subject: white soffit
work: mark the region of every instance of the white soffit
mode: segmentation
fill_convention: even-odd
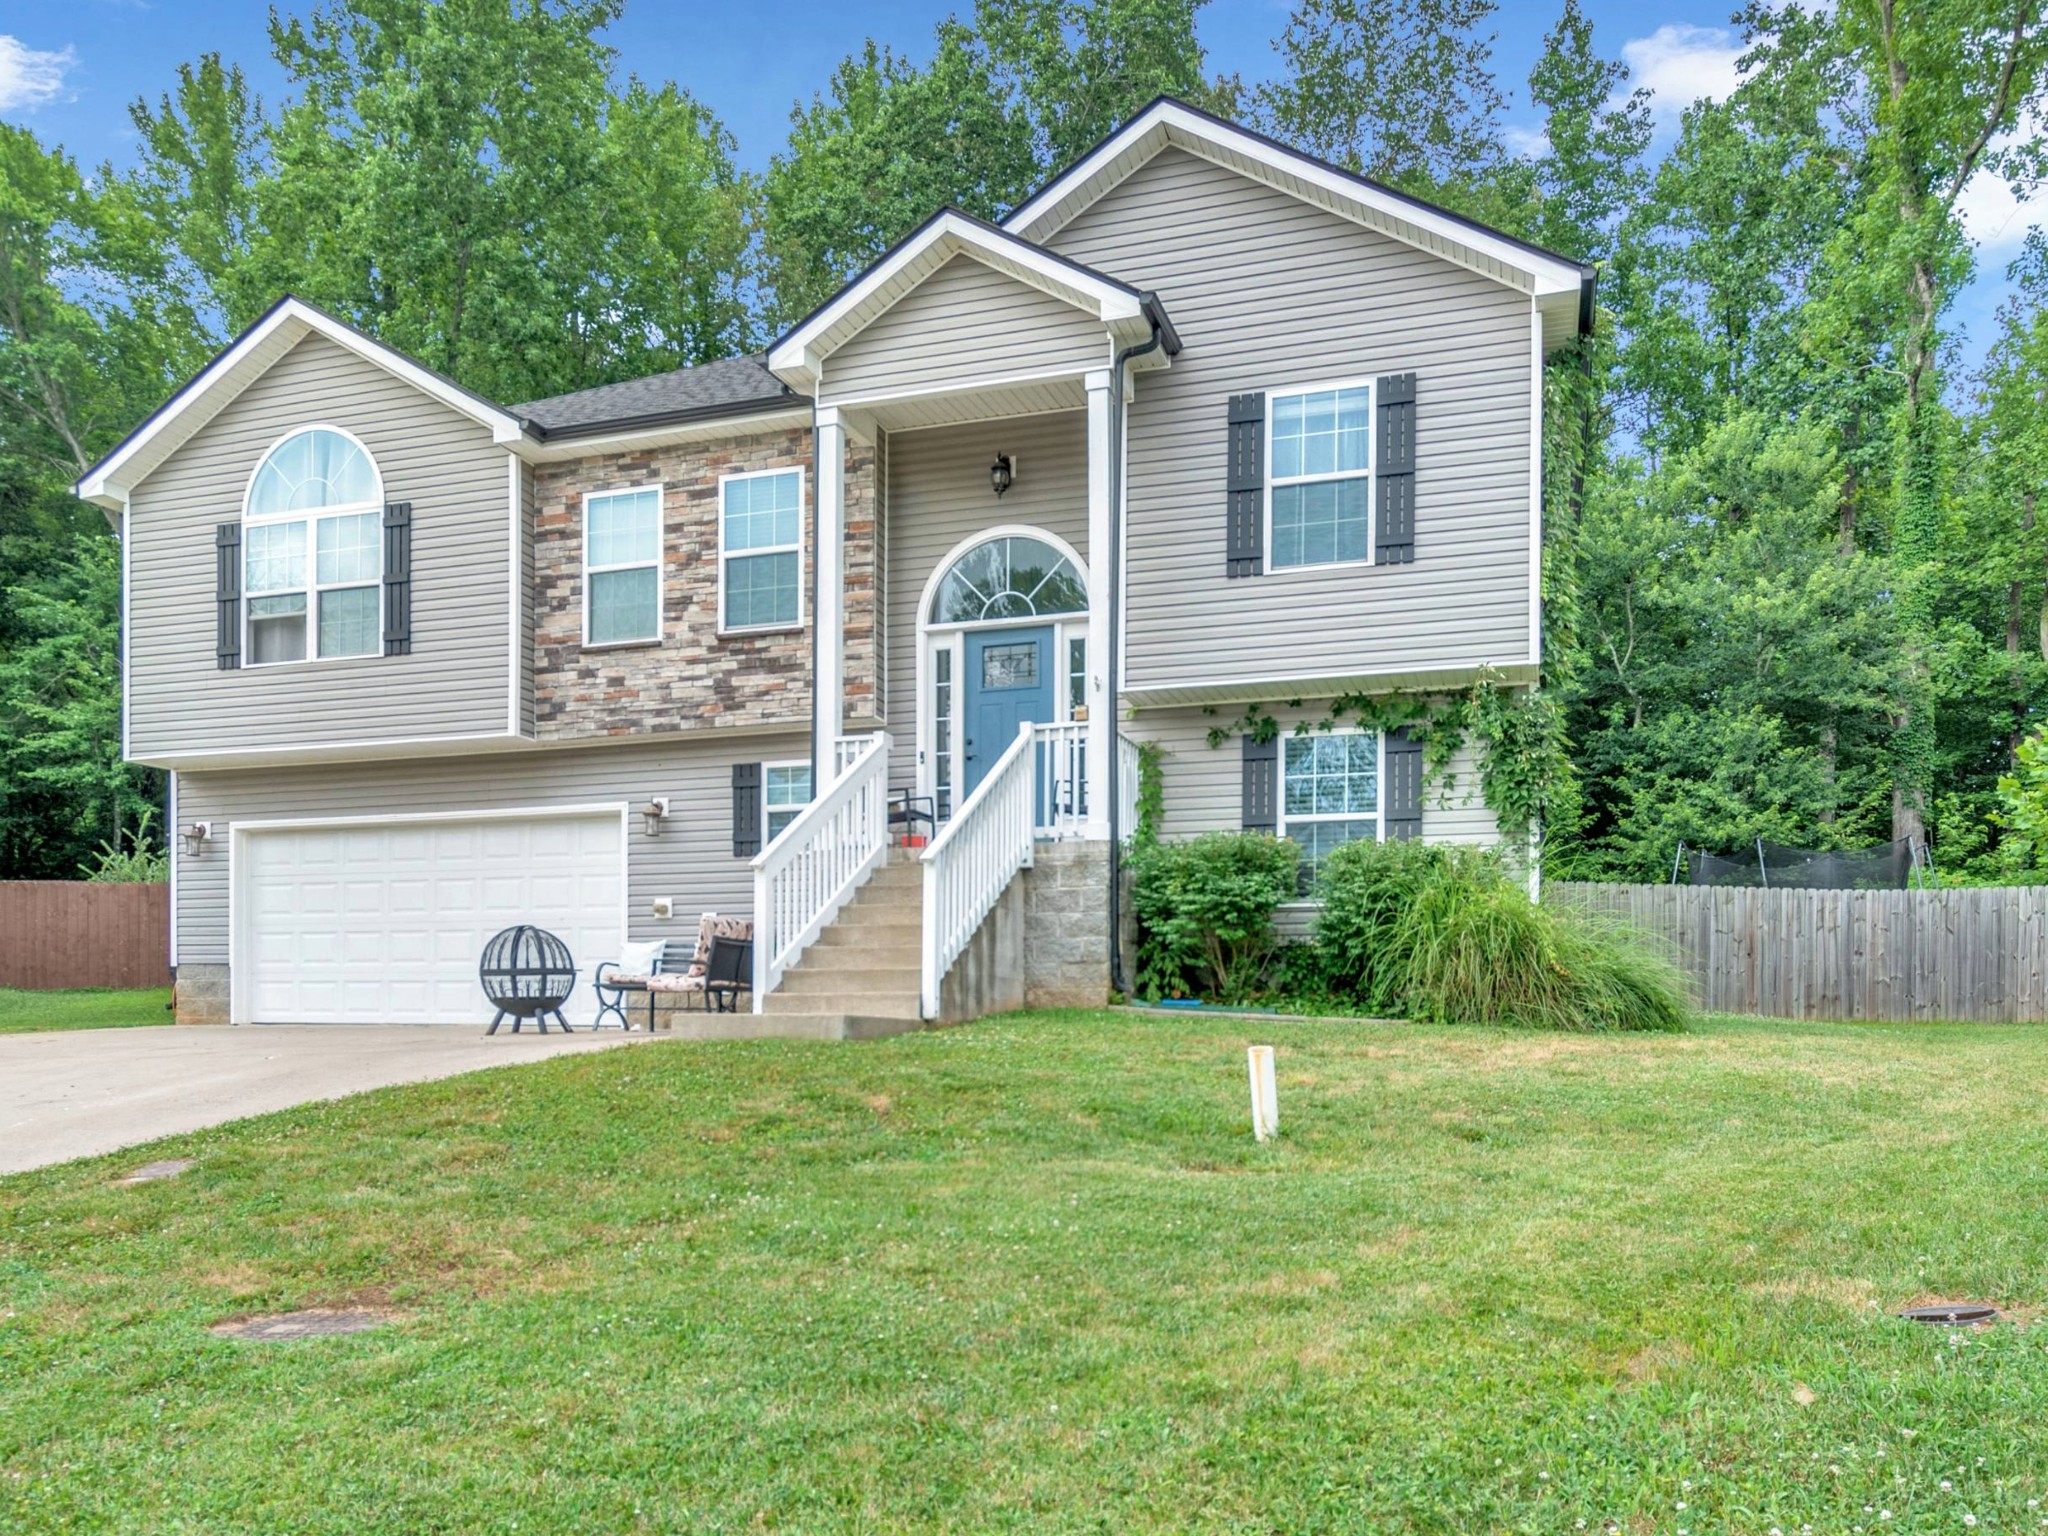
[[[521,422],[515,417],[299,299],[289,297],[276,304],[118,446],[75,483],[74,492],[83,499],[117,510],[124,496],[309,334],[319,334],[491,430],[493,442],[523,451],[527,444]]]
[[[1095,316],[1114,331],[1150,332],[1141,296],[1135,289],[1036,247],[1029,242],[949,209],[933,218],[774,345],[768,356],[768,367],[796,391],[813,393],[823,361],[956,256],[968,256],[1003,274]]]

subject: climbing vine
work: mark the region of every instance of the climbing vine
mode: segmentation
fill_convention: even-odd
[[[1138,744],[1138,783],[1136,801],[1137,816],[1132,836],[1134,846],[1141,847],[1157,842],[1164,806],[1162,749],[1156,741],[1145,741]]]

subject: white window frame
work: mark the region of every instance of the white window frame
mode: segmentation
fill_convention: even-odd
[[[717,630],[722,635],[755,635],[799,631],[807,624],[805,534],[808,523],[808,478],[802,465],[777,468],[728,474],[719,476],[716,510],[718,550]],[[797,539],[793,545],[778,545],[728,552],[725,537],[725,490],[731,482],[795,475],[798,482],[797,506],[798,512]],[[730,560],[792,552],[797,556],[797,610],[795,620],[734,627],[727,622],[727,571]]]
[[[1377,484],[1377,388],[1375,379],[1350,378],[1267,388],[1262,461],[1266,471],[1264,478],[1262,535],[1267,574],[1323,571],[1368,566],[1376,564]],[[1330,391],[1363,389],[1367,396],[1367,462],[1365,470],[1282,477],[1273,474],[1273,427],[1278,399]],[[1273,520],[1273,492],[1279,488],[1349,480],[1364,478],[1367,491],[1367,544],[1364,558],[1281,565],[1274,559]]]
[[[665,640],[665,591],[666,509],[663,483],[655,482],[584,493],[582,500],[583,619],[581,644],[584,649],[603,649],[660,644]],[[656,574],[655,627],[652,635],[597,642],[591,640],[592,574],[645,569],[651,562]],[[591,561],[590,515],[592,504],[620,497],[640,495],[651,491],[656,494],[656,546],[654,559],[595,565]]]
[[[765,761],[761,764],[761,822],[762,844],[764,848],[780,835],[769,828],[771,811],[792,811],[799,813],[816,799],[816,783],[812,784],[810,797],[797,805],[770,806],[768,793],[771,771],[779,769],[801,769],[807,772],[814,772],[813,765],[809,759]]]
[[[245,486],[242,508],[243,541],[237,554],[242,566],[238,573],[241,658],[243,668],[357,662],[382,658],[385,618],[383,510],[385,503],[381,466],[357,434],[329,423],[298,424],[278,437],[260,454]],[[352,443],[370,466],[376,484],[373,500],[316,509],[253,514],[249,505],[258,477],[280,447],[297,436],[318,432],[332,433]],[[318,582],[318,523],[331,518],[359,516],[367,513],[376,515],[377,572],[371,581],[354,580],[323,584]],[[319,600],[321,592],[359,589],[369,585],[377,596],[377,644],[369,650],[333,656],[319,655]],[[248,582],[248,528],[296,524],[306,525],[305,585],[251,592]],[[255,659],[250,598],[284,595],[302,591],[306,597],[306,654],[296,659],[260,662]]]
[[[1334,728],[1328,731],[1311,731],[1304,739],[1369,735],[1375,736],[1376,809],[1373,815],[1375,842],[1384,842],[1386,829],[1386,734],[1382,731],[1356,726]],[[1283,732],[1279,742],[1275,789],[1277,833],[1281,838],[1289,837],[1289,818],[1287,812],[1287,775],[1286,748],[1288,740],[1295,739],[1295,732]],[[1307,813],[1292,818],[1295,825],[1367,820],[1365,816],[1355,813]]]

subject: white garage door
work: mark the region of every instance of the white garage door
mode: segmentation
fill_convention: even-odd
[[[588,976],[600,961],[614,958],[625,925],[621,818],[614,812],[248,831],[237,839],[235,987],[238,1019],[249,1022],[477,1023],[491,1019],[476,973],[487,938],[514,923],[534,923],[567,942],[582,974],[565,1014],[579,1026],[596,1014]]]

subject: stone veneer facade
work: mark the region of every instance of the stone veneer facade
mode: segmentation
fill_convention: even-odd
[[[808,725],[810,719],[811,615],[815,576],[815,475],[808,427],[587,457],[536,467],[534,485],[535,730],[540,741],[684,730],[709,726]],[[719,489],[722,476],[782,467],[805,470],[803,623],[787,629],[722,636],[718,633]],[[663,488],[663,636],[657,641],[585,650],[583,643],[583,498],[595,492],[641,488],[657,483]],[[877,480],[874,449],[849,442],[845,478],[845,691],[848,729],[879,729],[876,578]]]

